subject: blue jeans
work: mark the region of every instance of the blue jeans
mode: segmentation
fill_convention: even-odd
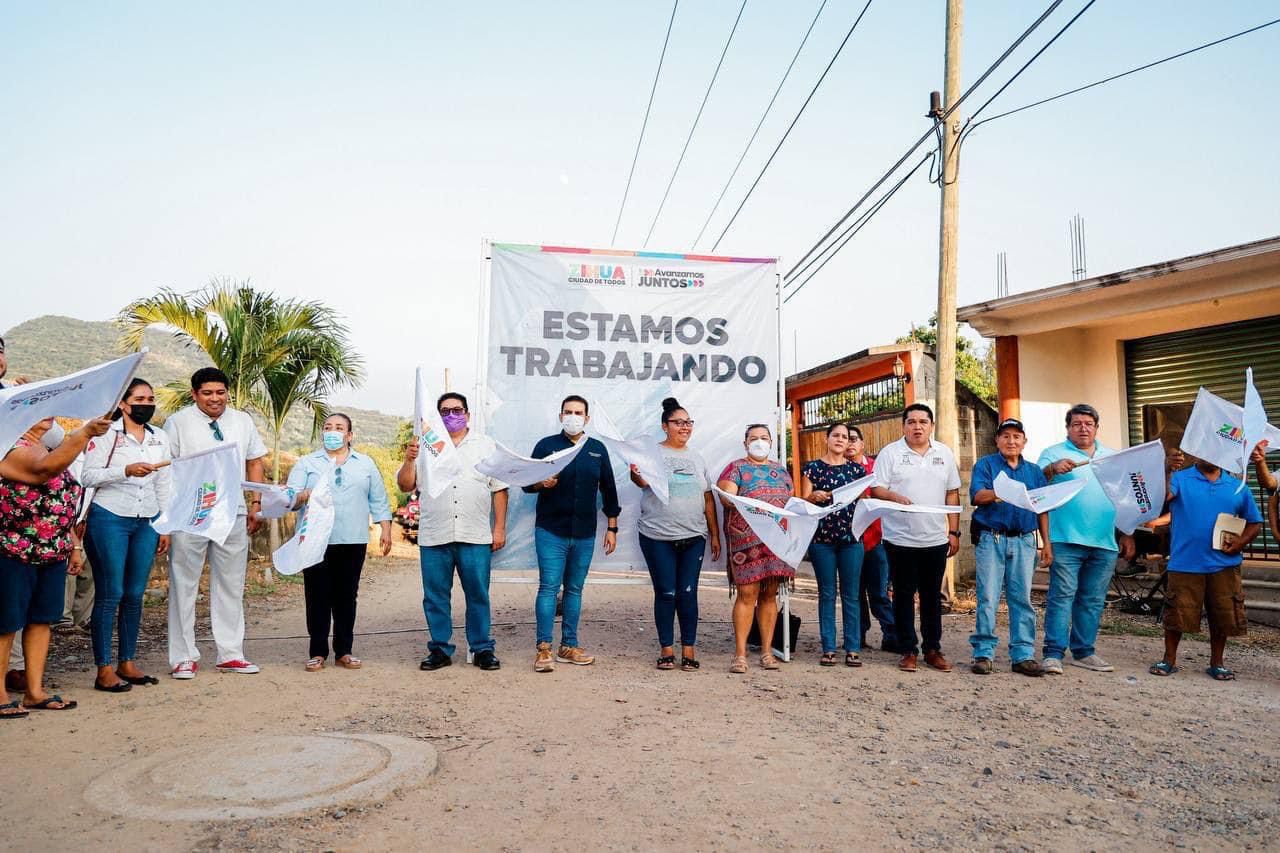
[[[654,619],[661,648],[674,646],[674,621],[678,613],[682,646],[695,646],[698,617],[698,583],[706,545],[706,538],[699,536],[674,541],[654,540],[640,533],[639,544],[650,573],[654,589]]]
[[[1051,570],[1045,617],[1043,653],[1045,657],[1062,658],[1064,650],[1069,647],[1075,660],[1093,655],[1107,590],[1110,584],[1118,551],[1067,543],[1053,542],[1054,559]]]
[[[976,548],[976,595],[977,601],[975,630],[970,639],[974,658],[993,659],[997,643],[996,628],[996,614],[1003,586],[1009,613],[1009,661],[1014,664],[1034,658],[1036,616],[1031,603],[1031,586],[1036,564],[1037,551],[1034,532],[1017,537],[983,530]]]
[[[119,516],[96,504],[91,506],[86,519],[85,549],[93,571],[94,589],[91,636],[96,666],[103,667],[111,665],[111,642],[118,611],[118,661],[135,661],[144,594],[155,558],[159,535],[151,526],[149,518]]]
[[[453,577],[455,568],[461,583],[466,604],[465,622],[467,642],[470,652],[491,651],[496,647],[491,634],[491,620],[489,596],[491,545],[454,542],[441,545],[420,547],[420,566],[423,588],[423,609],[430,636],[428,651],[438,651],[451,658],[457,648],[450,642],[452,633],[451,601]]]
[[[835,652],[836,646],[835,606],[838,583],[842,617],[843,651],[856,652],[860,649],[861,639],[859,604],[860,579],[864,550],[861,542],[833,543],[811,542],[808,555],[813,564],[819,592],[819,630],[823,653]]]
[[[883,543],[878,543],[873,549],[864,552],[860,583],[859,617],[862,634],[862,645],[866,646],[865,639],[872,615],[878,621],[882,635],[882,645],[890,649],[896,648],[895,626],[891,600],[888,595],[889,579],[889,565]]]
[[[539,568],[539,586],[535,607],[537,643],[551,643],[555,616],[557,595],[562,585],[564,589],[562,608],[561,643],[566,646],[578,647],[577,629],[581,610],[582,591],[587,575],[595,544],[594,537],[576,539],[559,536],[539,527],[535,527],[535,547]]]

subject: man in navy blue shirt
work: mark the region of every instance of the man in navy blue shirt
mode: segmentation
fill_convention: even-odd
[[[605,554],[611,554],[616,546],[617,522],[621,510],[608,451],[602,443],[583,434],[589,418],[587,400],[572,394],[562,402],[560,416],[563,431],[537,441],[531,457],[543,458],[585,440],[583,448],[560,474],[524,489],[538,494],[535,518],[535,548],[539,565],[539,588],[535,605],[537,650],[534,665],[535,672],[553,672],[556,661],[584,666],[596,660],[579,646],[577,632],[583,588],[594,549],[597,520],[597,492],[608,524],[603,543]],[[563,584],[564,592],[562,612],[561,643],[554,657],[551,649],[557,594]]]
[[[976,552],[976,592],[977,602],[975,630],[970,639],[974,656],[972,671],[977,674],[990,674],[996,643],[996,612],[1003,586],[1009,611],[1009,653],[1013,671],[1031,677],[1043,676],[1043,669],[1034,657],[1036,618],[1031,602],[1031,586],[1036,564],[1038,530],[1042,544],[1039,566],[1047,567],[1052,561],[1048,514],[1032,512],[998,500],[994,490],[994,480],[1001,473],[1031,489],[1044,487],[1048,483],[1042,470],[1021,457],[1026,441],[1024,426],[1018,419],[1007,418],[998,425],[995,441],[999,452],[979,459],[971,475],[970,500],[975,507],[971,524],[978,537]]]
[[[1182,633],[1200,631],[1202,610],[1208,613],[1211,659],[1206,672],[1217,681],[1235,680],[1235,673],[1223,665],[1226,637],[1247,634],[1241,570],[1241,552],[1260,533],[1262,517],[1249,489],[1239,489],[1240,481],[1211,464],[1199,459],[1193,467],[1173,473],[1167,490],[1171,515],[1171,552],[1167,570],[1166,606],[1164,614],[1165,658],[1148,669],[1153,675],[1168,676],[1178,671],[1176,654]],[[1214,547],[1213,534],[1219,514],[1232,515],[1245,521],[1244,530],[1219,550]]]

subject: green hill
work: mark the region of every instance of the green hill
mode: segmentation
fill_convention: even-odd
[[[4,333],[9,364],[8,377],[27,376],[34,380],[64,375],[120,356],[123,352],[117,347],[118,331],[110,321],[86,321],[55,315],[47,315],[21,323]],[[141,375],[156,386],[178,379],[187,379],[197,369],[210,363],[201,350],[186,347],[171,335],[158,330],[148,330],[143,341],[150,351],[142,363]],[[391,446],[402,418],[376,411],[342,407],[356,422],[358,442]],[[282,449],[291,451],[313,447],[310,418],[303,411],[289,416],[282,439]],[[265,438],[270,438],[264,421],[256,416]]]

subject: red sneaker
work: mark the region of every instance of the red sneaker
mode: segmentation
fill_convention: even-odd
[[[216,663],[216,669],[221,672],[227,672],[243,674],[251,674],[260,673],[260,668],[256,665],[243,659],[237,659]]]
[[[194,679],[198,670],[198,664],[193,661],[182,661],[172,670],[171,674],[172,678],[180,680],[187,680]]]

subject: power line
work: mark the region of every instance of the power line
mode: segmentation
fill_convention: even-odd
[[[858,15],[829,62],[763,167],[712,247],[714,252],[738,216],[776,156],[841,53],[871,4],[872,0],[867,0],[866,4]]]
[[[803,280],[796,284],[784,299],[784,304],[792,298],[811,280],[820,273],[823,268],[876,214],[899,189],[922,167],[936,157],[936,153],[931,151],[892,187],[865,213],[848,226],[845,232],[825,250],[811,260],[810,264],[817,262],[822,255],[830,252]]]
[[[753,131],[744,149],[690,248],[695,249],[737,174],[775,102],[828,1],[822,1],[771,98]]]
[[[713,88],[728,50],[731,44],[748,0],[743,0],[710,82],[705,93],[677,162],[644,241],[643,246],[647,246],[661,214],[695,132],[706,104]]]
[[[1069,90],[984,119],[972,125],[970,132],[980,125],[1052,102],[1157,66],[1189,55],[1280,23],[1280,18],[1250,28],[1145,64]]]
[[[654,99],[671,33],[678,4],[678,0],[674,0],[672,10],[650,94],[640,132],[617,217],[613,234],[609,246],[615,245],[618,231],[634,174]]]
[[[796,264],[784,277],[789,280],[793,275],[857,210],[874,193],[908,160],[915,151],[936,133],[932,126],[913,144],[904,153],[811,248],[804,253]],[[1064,0],[1053,0],[1045,10],[983,73],[936,121],[944,122],[1043,22]]]

